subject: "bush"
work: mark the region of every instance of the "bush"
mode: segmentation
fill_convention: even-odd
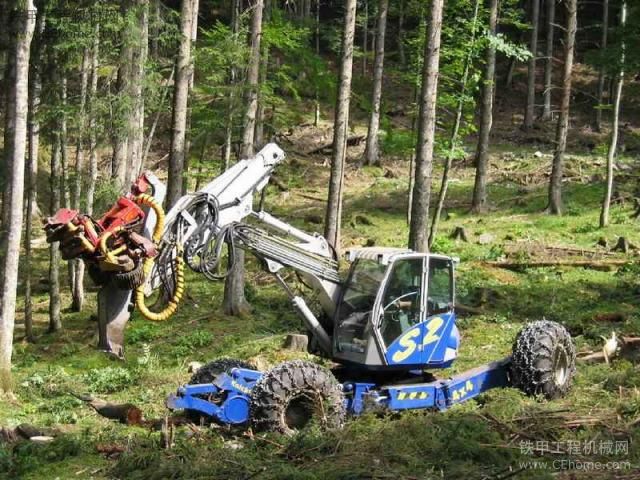
[[[112,393],[123,389],[133,384],[136,379],[130,370],[120,367],[104,367],[106,368],[92,369],[86,374],[84,378],[90,390],[99,393]]]

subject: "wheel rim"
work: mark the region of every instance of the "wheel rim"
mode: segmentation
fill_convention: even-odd
[[[554,373],[554,381],[557,386],[563,386],[566,382],[568,377],[569,371],[569,358],[566,351],[563,347],[557,347],[554,353],[553,367]]]
[[[308,424],[317,413],[316,403],[313,398],[305,394],[301,394],[291,399],[288,403],[283,413],[283,419],[286,426],[292,431],[299,430],[308,425]]]

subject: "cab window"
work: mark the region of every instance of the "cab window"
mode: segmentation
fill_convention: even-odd
[[[451,262],[450,260],[431,258],[429,260],[429,272],[427,306],[428,316],[449,312],[453,306],[453,274]]]
[[[421,322],[420,313],[420,305],[422,284],[423,258],[410,258],[396,261],[392,268],[382,300],[382,321],[380,327],[380,332],[384,342],[387,347],[404,332]]]
[[[365,330],[371,314],[380,285],[384,277],[386,266],[382,265],[375,261],[366,259],[358,259],[353,266],[340,304],[336,313],[336,336],[339,350],[363,353],[366,347]]]

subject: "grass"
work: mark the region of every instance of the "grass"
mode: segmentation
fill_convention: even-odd
[[[251,438],[241,432],[218,427],[194,433],[187,429],[177,430],[174,449],[161,450],[159,433],[116,424],[98,416],[71,393],[91,393],[111,401],[136,403],[148,419],[165,416],[164,397],[187,379],[186,363],[225,356],[252,359],[267,367],[297,355],[279,349],[286,333],[301,330],[301,325],[280,288],[251,261],[247,294],[254,311],[243,319],[227,317],[221,312],[222,284],[209,282],[192,273],[187,274],[188,295],[175,317],[168,322],[151,323],[135,314],[127,329],[126,361],[116,361],[95,350],[94,295],[89,293],[83,313],[64,312],[64,331],[45,335],[48,293],[45,285],[47,249],[37,249],[35,301],[37,344],[26,344],[18,328],[15,354],[16,401],[0,400],[0,426],[14,426],[23,422],[59,428],[65,433],[49,445],[0,446],[0,477],[9,478],[234,479],[503,478],[519,470],[522,460],[628,461],[638,469],[640,456],[631,424],[640,414],[640,370],[627,360],[617,360],[611,365],[580,365],[573,390],[566,399],[549,402],[528,398],[513,389],[494,390],[442,414],[420,411],[383,415],[368,415],[349,422],[342,431],[321,432],[311,429],[290,438],[275,435]],[[542,213],[546,200],[546,184],[527,188],[496,175],[490,186],[491,212],[478,218],[467,212],[473,178],[471,167],[457,164],[436,249],[462,258],[457,277],[457,295],[460,302],[473,305],[482,287],[497,293],[478,315],[458,319],[463,338],[458,361],[450,371],[458,372],[508,354],[515,335],[525,322],[543,317],[562,322],[573,334],[579,349],[596,349],[613,328],[621,334],[637,334],[640,329],[638,269],[626,267],[617,273],[565,268],[532,269],[519,273],[485,267],[480,261],[500,257],[505,239],[592,248],[601,235],[613,240],[622,234],[638,245],[640,238],[624,207],[614,206],[611,226],[604,230],[596,228],[602,184],[566,183],[564,217],[553,217]],[[344,245],[378,245],[401,246],[406,245],[407,163],[396,161],[384,167],[348,171],[344,213]],[[325,190],[328,168],[308,168],[308,159],[297,159],[278,174],[292,190],[286,194],[270,192],[266,204],[276,214],[307,231],[321,229],[307,218],[323,214]],[[540,442],[631,441],[628,455],[527,454],[520,441]],[[527,150],[515,152],[516,160],[493,159],[502,172],[516,161],[520,172],[539,168]],[[538,468],[519,471],[515,478],[557,478],[558,470]],[[612,471],[560,472],[560,478],[611,478]],[[97,446],[112,444],[123,446],[126,452],[113,459],[97,452]],[[607,325],[595,320],[596,314],[622,312],[625,322]],[[451,241],[447,235],[457,226],[466,227],[470,243]],[[570,426],[560,412],[570,412],[573,418],[596,417],[595,423]],[[581,164],[588,173],[591,156],[572,155],[569,165]],[[495,236],[493,244],[481,245],[476,242],[483,232]],[[391,178],[385,173],[388,168],[396,174]],[[65,292],[64,305],[71,303]]]

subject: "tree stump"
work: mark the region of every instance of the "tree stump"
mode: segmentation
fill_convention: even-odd
[[[624,253],[628,253],[631,249],[636,249],[636,246],[635,246],[629,242],[629,240],[625,237],[619,237],[616,244],[611,250],[612,252],[619,251]]]
[[[308,336],[303,334],[288,334],[284,342],[283,348],[287,350],[303,352],[307,352],[308,342]]]
[[[468,236],[466,231],[464,227],[456,227],[455,229],[449,237],[455,240],[461,240],[465,242],[468,242]]]

